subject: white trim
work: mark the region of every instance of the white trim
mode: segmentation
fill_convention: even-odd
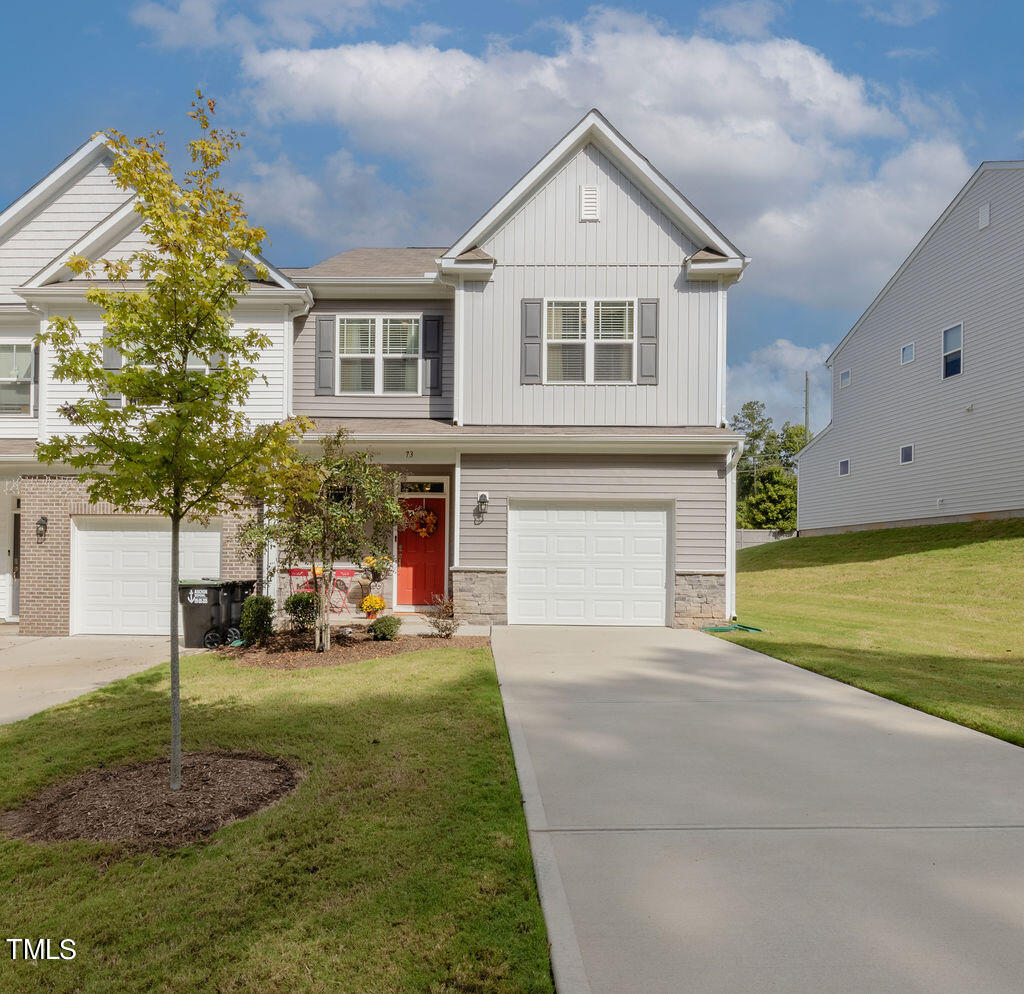
[[[556,169],[560,162],[578,149],[592,142],[611,157],[628,166],[627,172],[642,190],[699,243],[706,244],[738,263],[741,271],[746,262],[741,252],[669,182],[644,156],[621,135],[599,111],[592,109],[543,156],[532,168],[443,254],[440,265],[456,265],[457,257],[485,239],[505,218],[522,201]]]
[[[725,358],[727,354],[726,322],[727,318],[727,296],[724,285],[724,278],[719,277],[717,290],[718,306],[717,365],[717,389],[718,393],[717,402],[718,417],[717,424],[722,425],[727,424],[727,392],[726,363]]]
[[[466,298],[464,280],[460,275],[457,279],[453,306],[454,330],[453,356],[454,370],[453,421],[457,426],[463,423],[464,392],[464,329]]]
[[[452,522],[453,539],[452,543],[453,555],[453,562],[451,568],[457,568],[460,564],[460,545],[461,493],[461,453],[457,453],[455,457],[453,477],[453,487]]]
[[[111,153],[106,144],[106,136],[98,134],[80,147],[4,210],[0,215],[0,240],[6,237],[9,232],[55,195],[58,189],[77,174],[85,171]]]

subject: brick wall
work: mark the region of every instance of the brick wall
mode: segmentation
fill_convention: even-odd
[[[67,635],[70,630],[71,565],[71,536],[72,516],[91,515],[119,515],[123,513],[107,503],[90,503],[86,486],[76,477],[38,475],[21,477],[21,549],[19,634],[36,636]],[[237,536],[249,516],[243,513],[220,515],[222,576],[239,579],[255,577],[255,563],[242,550]],[[41,542],[36,535],[36,522],[43,514],[48,518],[45,538]]]

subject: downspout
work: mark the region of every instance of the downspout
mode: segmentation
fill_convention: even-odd
[[[727,513],[726,552],[726,616],[729,621],[736,617],[736,540],[737,466],[743,452],[745,439],[740,437],[726,462],[725,470],[727,491],[726,495]]]

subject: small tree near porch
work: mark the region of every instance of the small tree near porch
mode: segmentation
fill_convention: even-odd
[[[242,412],[268,336],[255,328],[232,334],[232,312],[237,298],[247,292],[250,273],[265,279],[265,268],[254,262],[265,232],[249,224],[239,197],[219,187],[220,168],[239,144],[239,135],[210,127],[215,104],[198,93],[190,113],[201,133],[187,145],[192,165],[180,184],[175,180],[158,136],[131,140],[114,130],[106,135],[114,156],[111,172],[119,187],[136,195],[135,209],[142,219],[141,231],[150,246],[114,262],[73,257],[67,264],[76,274],[102,277],[107,287],[89,287],[85,298],[102,311],[106,328],[102,342],[85,340],[72,317],[56,317],[37,339],[53,352],[53,377],[80,386],[83,396],[62,411],[75,430],[38,444],[39,459],[78,468],[93,501],[108,502],[123,512],[165,514],[171,525],[170,604],[171,726],[170,787],[181,786],[181,748],[178,619],[179,543],[181,521],[191,517],[203,522],[215,514],[247,506],[261,494],[271,468],[291,452],[290,439],[305,426],[292,422],[252,426]],[[143,288],[128,283],[129,278],[143,281]]]
[[[320,455],[294,456],[275,476],[268,491],[263,522],[252,522],[244,535],[256,553],[274,545],[279,563],[284,567],[309,566],[319,611],[315,631],[315,648],[320,652],[330,647],[330,594],[335,562],[361,563],[365,557],[388,557],[394,530],[405,525],[406,511],[400,499],[401,476],[372,461],[367,453],[350,449],[343,429],[323,440]]]

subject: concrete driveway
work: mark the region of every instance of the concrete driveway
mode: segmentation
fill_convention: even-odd
[[[168,637],[81,636],[67,637],[39,637],[21,636],[5,630],[0,627],[0,725],[21,719],[53,705],[65,702],[104,685],[169,659]]]
[[[493,632],[493,643],[523,794],[559,991],[619,994],[666,992],[859,992],[1005,992],[1021,990],[1024,973],[1024,750],[699,633],[656,629],[506,628]]]

